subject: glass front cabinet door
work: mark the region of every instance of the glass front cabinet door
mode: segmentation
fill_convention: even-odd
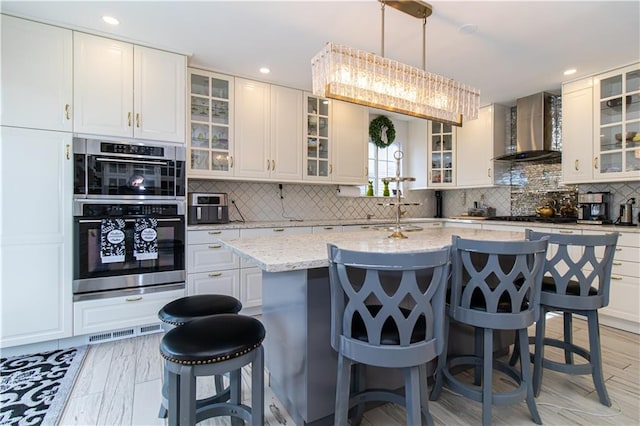
[[[330,102],[326,99],[314,96],[309,94],[305,94],[306,101],[305,112],[306,133],[305,144],[305,179],[323,181],[331,179],[330,146],[330,130],[329,126],[330,108]]]
[[[631,178],[640,179],[640,63],[620,69],[598,76],[594,82],[594,101],[595,125],[594,155],[593,164],[595,180],[618,180]]]
[[[454,172],[455,166],[455,132],[452,125],[430,121],[428,124],[428,138],[429,158],[430,162],[429,167],[429,187],[451,187],[455,186],[455,176]]]
[[[232,133],[233,123],[232,116],[233,108],[232,104],[233,96],[233,77],[199,70],[189,69],[190,100],[189,127],[189,160],[190,176],[199,177],[205,177],[214,175],[228,176],[233,174],[233,140]]]

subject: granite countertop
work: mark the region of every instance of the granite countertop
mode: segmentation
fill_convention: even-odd
[[[384,231],[347,232],[318,234],[288,235],[220,240],[222,244],[230,250],[241,257],[252,261],[263,270],[269,272],[279,272],[324,267],[328,266],[327,253],[327,244],[332,243],[342,248],[363,251],[388,253],[401,252],[411,252],[442,248],[450,244],[452,235],[458,235],[464,238],[484,240],[523,240],[523,232],[490,231],[475,229],[448,227],[430,229],[422,231],[410,232],[407,239],[396,239],[388,238],[389,233]]]
[[[369,219],[363,218],[357,219],[311,219],[300,221],[288,221],[290,220],[275,221],[233,222],[226,224],[189,225],[187,230],[236,229],[261,228],[296,227],[331,226],[366,225],[395,224],[395,218],[375,218]],[[539,227],[555,229],[574,229],[593,230],[610,232],[619,231],[640,233],[640,227],[636,226],[594,225],[588,224],[533,222],[523,222],[488,220],[481,220],[470,218],[466,219],[458,217],[454,218],[405,218],[401,219],[401,224],[427,223],[432,222],[461,223],[472,223],[480,225],[495,224],[523,227]]]

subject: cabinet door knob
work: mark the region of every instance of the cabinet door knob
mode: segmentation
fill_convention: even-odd
[[[138,113],[136,113],[136,127],[139,128],[140,128],[140,114]]]
[[[132,113],[130,112],[128,112],[127,119],[128,126],[131,127],[132,123]]]
[[[64,109],[65,113],[65,117],[68,121],[71,117],[70,112],[70,104],[65,104],[65,108]]]

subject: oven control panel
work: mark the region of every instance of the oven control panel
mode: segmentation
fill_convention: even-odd
[[[85,204],[83,207],[83,217],[116,216],[174,216],[178,214],[178,206],[175,204]]]

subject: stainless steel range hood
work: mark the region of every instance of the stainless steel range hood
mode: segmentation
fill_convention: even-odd
[[[516,125],[517,129],[516,148],[516,152],[496,158],[496,160],[503,161],[522,161],[555,160],[560,161],[561,156],[561,152],[553,149],[552,144],[553,140],[552,135],[553,130],[552,121],[554,95],[543,92],[518,99],[516,107]]]

